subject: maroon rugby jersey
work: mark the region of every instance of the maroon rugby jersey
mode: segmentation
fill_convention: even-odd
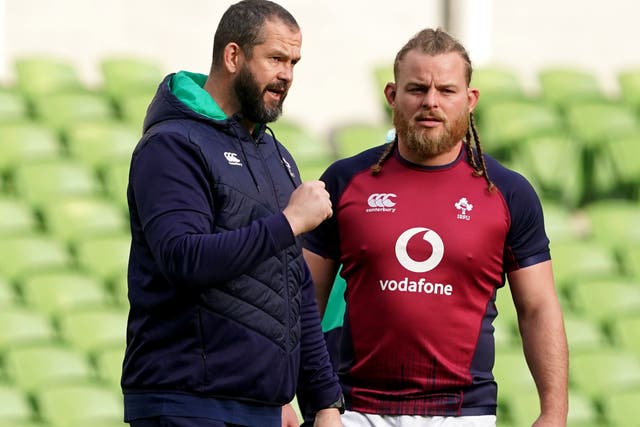
[[[491,372],[494,360],[493,321],[496,315],[495,302],[496,289],[504,285],[504,273],[550,259],[547,239],[545,234],[541,207],[535,191],[522,176],[504,167],[489,156],[485,156],[490,177],[497,188],[489,193],[485,179],[474,176],[463,149],[454,163],[440,167],[425,167],[409,163],[396,153],[385,162],[381,172],[374,176],[369,169],[378,159],[385,147],[381,146],[333,164],[322,177],[332,197],[334,216],[306,236],[306,248],[343,265],[341,274],[346,281],[346,309],[339,354],[339,372],[349,409],[377,414],[454,415],[475,415],[496,414],[496,386]]]

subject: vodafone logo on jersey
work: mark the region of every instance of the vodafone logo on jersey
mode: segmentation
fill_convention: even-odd
[[[444,244],[438,233],[430,229],[423,227],[414,227],[405,231],[398,237],[395,247],[395,254],[400,264],[406,269],[414,273],[425,273],[430,271],[437,267],[443,259],[444,253]],[[453,285],[449,283],[443,283],[432,281],[425,277],[414,278],[404,277],[378,280],[382,292],[405,292],[419,294],[439,295],[446,297],[452,296],[454,291]],[[424,248],[425,258],[421,259],[415,259],[410,256],[407,249],[409,242],[412,238],[418,238],[419,235],[425,243]]]
[[[421,227],[414,227],[402,233],[399,237],[396,242],[395,250],[396,256],[401,265],[408,270],[417,273],[422,273],[430,271],[436,267],[442,259],[444,254],[444,245],[442,240],[436,232],[427,228]],[[415,260],[410,257],[407,250],[407,246],[410,239],[418,234],[422,234],[422,238],[432,249],[431,254],[427,259],[421,260]],[[425,252],[428,252],[428,248],[425,244]]]
[[[397,195],[393,193],[373,193],[368,197],[367,202],[368,207],[365,212],[395,212],[396,203],[393,199],[397,197]]]

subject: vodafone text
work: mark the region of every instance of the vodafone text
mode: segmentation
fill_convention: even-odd
[[[417,281],[410,280],[406,277],[398,281],[394,280],[379,280],[381,291],[421,293],[451,296],[453,292],[453,286],[450,284],[435,283],[429,282],[422,278]]]

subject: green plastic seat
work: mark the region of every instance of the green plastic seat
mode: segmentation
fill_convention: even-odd
[[[618,72],[617,78],[622,98],[627,104],[638,111],[640,111],[640,68],[636,68],[628,67],[630,68],[623,69]]]
[[[616,185],[628,188],[628,191],[624,193],[624,197],[632,199],[638,200],[640,184],[640,164],[637,160],[640,156],[640,132],[634,132],[634,133],[616,138],[611,139],[606,142],[603,152],[610,158],[616,178]]]
[[[147,92],[144,92],[128,94],[120,98],[117,105],[120,113],[120,118],[125,122],[141,132],[143,127],[143,122],[148,108],[155,94],[155,91],[151,91]]]
[[[571,105],[567,111],[567,121],[571,134],[582,143],[591,148],[604,146],[607,141],[627,135],[639,132],[638,120],[633,110],[623,104],[588,102]]]
[[[542,98],[550,104],[562,109],[574,104],[590,101],[600,101],[606,98],[598,80],[592,72],[588,70],[573,67],[555,66],[550,66],[538,70],[538,76]]]
[[[570,389],[568,397],[569,399],[569,412],[567,418],[567,427],[582,427],[591,426],[595,427],[601,425],[597,407],[592,399],[582,393]],[[533,422],[540,414],[540,407],[538,394],[534,391],[527,391],[507,397],[507,403],[509,407],[509,412],[516,426],[530,426]]]
[[[99,377],[104,383],[110,386],[115,390],[120,391],[121,387],[120,383],[124,356],[124,346],[115,346],[106,348],[96,353],[95,356],[96,365]]]
[[[34,212],[28,204],[22,200],[15,198],[8,198],[0,196],[0,236],[21,236],[34,234],[38,230],[39,224]]]
[[[25,302],[40,312],[53,316],[58,316],[68,311],[80,308],[105,307],[113,303],[105,286],[98,278],[80,272],[76,270],[45,273],[36,273],[30,276],[20,285]]]
[[[622,427],[634,425],[638,423],[638,405],[640,402],[640,388],[631,390],[620,390],[612,389],[602,398],[604,414],[609,426]]]
[[[25,393],[16,387],[6,384],[0,384],[0,420],[7,423],[12,422],[16,423],[29,421],[36,417],[29,402],[28,397]]]
[[[611,334],[616,345],[625,350],[634,354],[640,359],[640,312],[635,311],[632,313],[625,313],[620,315],[614,314],[611,318],[611,322],[610,326],[611,330]]]
[[[586,206],[584,210],[590,225],[590,231],[593,238],[597,241],[610,247],[618,247],[621,242],[627,242],[631,241],[640,243],[640,203],[633,201],[620,199],[618,200],[604,200],[592,202]]]
[[[289,150],[299,167],[302,165],[310,165],[321,164],[327,166],[333,161],[335,157],[328,142],[318,136],[300,124],[289,120],[281,119],[268,125],[273,131],[277,139]]]
[[[72,243],[100,236],[121,234],[128,230],[128,223],[127,219],[118,205],[110,200],[89,196],[82,197],[77,196],[63,198],[42,205],[45,226],[52,237]]]
[[[621,260],[622,268],[625,274],[632,278],[636,281],[640,281],[640,244],[632,242],[627,242],[627,243],[620,252],[620,256]]]
[[[73,425],[88,426],[97,426],[101,423],[110,423],[121,422],[124,411],[121,393],[118,393],[107,387],[96,384],[62,384],[40,389],[35,395],[35,400],[40,410],[41,417],[51,427],[68,427]]]
[[[604,349],[599,351],[579,352],[571,355],[571,368],[569,372],[571,384],[578,390],[593,399],[601,399],[605,397],[613,390],[640,389],[640,360],[630,353],[609,349]]]
[[[62,146],[55,132],[51,129],[43,125],[33,122],[15,122],[13,123],[0,124],[0,171],[13,171],[18,164],[26,161],[59,158],[62,154]]]
[[[104,89],[107,94],[116,102],[120,99],[132,93],[143,92],[148,93],[154,91],[158,87],[164,76],[160,66],[156,61],[149,58],[138,57],[122,55],[112,55],[102,59],[99,64],[103,79]]]
[[[581,351],[594,350],[606,347],[608,344],[607,339],[602,329],[602,326],[598,320],[585,315],[578,315],[570,313],[566,313],[564,317],[564,322],[570,353]]]
[[[352,156],[370,148],[384,144],[386,141],[386,136],[389,130],[389,126],[384,126],[368,124],[350,124],[333,129],[332,134],[330,138],[336,153],[337,158],[343,158]]]
[[[84,86],[79,77],[74,65],[68,60],[45,55],[33,55],[19,58],[14,61],[14,65],[18,89],[31,99],[47,96],[55,93],[68,92],[78,92],[84,90]]]
[[[511,154],[525,139],[546,135],[562,135],[564,130],[564,123],[559,114],[551,107],[542,103],[529,101],[505,100],[484,107],[482,121],[477,123],[481,139],[487,150],[501,150]]]
[[[76,124],[68,130],[66,142],[71,156],[77,159],[86,165],[94,169],[99,169],[112,162],[121,161],[129,161],[140,136],[139,131],[120,122],[110,122],[81,122]]]
[[[584,185],[583,166],[581,162],[581,151],[579,145],[573,140],[565,135],[555,134],[551,135],[540,135],[522,140],[512,153],[513,157],[522,169],[522,173],[531,181],[537,184],[540,197],[553,200],[562,205],[573,208],[581,204],[585,192]]]
[[[587,280],[619,276],[621,273],[621,269],[617,261],[614,251],[608,247],[592,240],[570,240],[566,241],[555,241],[550,243],[551,254],[555,279],[556,283],[560,289],[566,289],[571,286],[578,285]]]
[[[18,93],[0,90],[0,122],[12,122],[28,120],[29,118],[29,112],[25,98]]]
[[[105,282],[112,281],[119,277],[122,273],[127,271],[128,260],[131,243],[131,236],[127,233],[121,233],[108,236],[98,236],[83,240],[77,243],[77,253],[79,265],[85,270],[95,277]]]
[[[15,306],[17,307],[7,307],[0,311],[0,352],[3,352],[10,348],[15,348],[19,346],[38,343],[48,343],[52,342],[57,338],[56,333],[49,318],[44,314],[34,310]]]
[[[498,385],[498,396],[509,396],[536,390],[534,382],[525,360],[523,352],[521,348],[512,348],[510,349],[496,349],[495,362],[493,372],[495,378]]]
[[[481,102],[479,102],[474,111],[474,115],[478,122],[482,122],[484,118],[484,111],[486,107],[497,102],[508,101],[521,101],[527,98],[522,81],[517,71],[509,66],[498,64],[491,64],[478,67],[473,70],[472,79],[470,86],[479,90]]]
[[[129,176],[130,160],[122,161],[110,162],[103,167],[102,172],[104,183],[108,197],[116,203],[128,213],[127,190]]]
[[[55,94],[45,97],[39,97],[34,100],[34,108],[36,118],[47,125],[60,132],[66,131],[76,124],[88,121],[108,121],[116,119],[115,110],[107,98],[100,94],[87,92],[85,93],[67,93]]]
[[[378,99],[382,110],[390,122],[392,118],[392,111],[387,102],[384,92],[387,83],[391,82],[391,83],[395,82],[395,79],[392,65],[387,63],[374,66],[372,70],[372,74],[374,85],[373,92]]]
[[[75,196],[94,196],[100,194],[101,188],[99,181],[94,171],[87,166],[77,161],[65,159],[45,161],[34,161],[22,164],[17,167],[15,173],[15,184],[17,194],[33,206],[40,207],[48,203],[57,203],[60,197]]]
[[[65,269],[72,265],[72,258],[68,249],[63,243],[48,236],[39,236],[31,236],[9,237],[3,238],[0,248],[0,274],[11,281],[24,279],[30,274],[37,272]]]
[[[83,310],[75,310],[64,313],[59,316],[59,325],[62,338],[67,342],[76,348],[89,354],[99,352],[105,348],[117,346],[123,346],[126,338],[127,310],[118,308],[101,308],[103,309]]]
[[[17,303],[16,294],[11,284],[4,278],[0,275],[0,309],[6,307],[10,307]]]
[[[84,382],[96,379],[88,358],[84,354],[69,347],[58,344],[41,344],[9,349],[6,353],[6,362],[8,374],[19,388],[27,392],[33,392],[41,388],[45,388],[54,384],[68,382]]]
[[[632,313],[640,311],[640,281],[633,282],[631,279],[622,277],[618,278],[609,278],[595,279],[578,284],[571,288],[571,301],[576,310],[596,321],[604,322],[605,321],[626,313]]]

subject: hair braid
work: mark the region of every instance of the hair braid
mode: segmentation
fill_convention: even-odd
[[[394,150],[398,140],[397,136],[386,148],[376,163],[370,167],[372,175],[375,175],[381,172],[383,163],[391,156]]]
[[[480,142],[479,135],[475,126],[475,122],[474,117],[472,113],[470,113],[470,126],[474,141],[477,153],[477,157],[470,161],[471,166],[474,168],[475,172],[478,176],[484,176],[485,179],[488,185],[488,190],[491,191],[494,189],[494,184],[490,179],[488,174],[485,160]],[[468,157],[474,158],[473,153],[469,157],[469,153],[471,150],[471,144],[469,138],[466,144]]]

